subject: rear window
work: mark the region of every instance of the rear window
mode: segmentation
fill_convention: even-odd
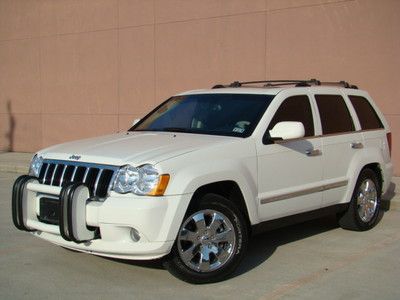
[[[315,95],[316,100],[321,120],[323,134],[333,134],[338,133],[349,132],[354,131],[354,125],[350,114],[342,96],[338,95]]]
[[[367,99],[361,96],[349,96],[349,97],[354,108],[357,114],[361,127],[363,130],[384,128],[384,127],[381,121],[375,111]]]

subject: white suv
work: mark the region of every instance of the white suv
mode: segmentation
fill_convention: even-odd
[[[244,255],[250,235],[264,229],[283,225],[330,213],[335,213],[342,228],[354,230],[368,230],[376,224],[382,195],[390,183],[393,168],[390,157],[391,135],[386,121],[368,94],[347,83],[322,83],[316,80],[294,81],[235,82],[228,86],[218,85],[211,89],[186,92],[170,98],[156,108],[126,132],[57,145],[38,152],[32,160],[30,174],[19,177],[14,184],[12,202],[13,222],[18,229],[28,231],[38,237],[67,248],[109,257],[143,260],[164,257],[165,267],[182,280],[194,283],[212,282],[224,279],[235,270]]]

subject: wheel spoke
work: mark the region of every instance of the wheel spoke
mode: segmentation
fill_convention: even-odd
[[[366,182],[365,180],[365,185],[364,190],[365,194],[368,194],[369,190],[369,185],[370,187],[369,180],[367,180]]]
[[[232,229],[228,229],[224,231],[216,234],[214,238],[212,240],[217,243],[222,242],[231,242],[233,238],[233,233]]]
[[[197,230],[198,231],[196,232],[201,231],[206,229],[206,225],[204,215],[204,213],[199,213],[194,216],[193,219],[195,222]]]
[[[210,267],[210,259],[209,255],[210,253],[207,247],[205,247],[201,252],[199,266],[198,265],[199,270],[203,272],[208,271],[209,271]]]
[[[179,238],[184,241],[196,242],[197,241],[197,237],[196,233],[189,230],[185,228],[183,228],[180,233],[180,234]]]
[[[208,227],[209,230],[213,233],[215,233],[219,227],[223,224],[223,218],[216,213],[214,213],[210,224]]]
[[[182,259],[186,262],[188,262],[192,260],[195,255],[196,255],[198,251],[196,251],[196,245],[193,245],[187,249],[183,251],[181,251],[180,255]]]

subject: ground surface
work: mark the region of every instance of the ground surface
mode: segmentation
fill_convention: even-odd
[[[119,261],[74,252],[55,246],[14,228],[12,224],[10,210],[11,187],[14,180],[18,175],[10,173],[0,173],[0,299],[112,299],[268,299],[378,299],[400,299],[399,279],[400,275],[400,197],[392,193],[390,202],[386,202],[386,212],[377,227],[370,231],[361,233],[342,230],[338,228],[333,218],[312,221],[263,234],[252,239],[246,258],[233,278],[220,283],[198,286],[187,284],[176,279],[163,269],[158,261],[146,263]]]

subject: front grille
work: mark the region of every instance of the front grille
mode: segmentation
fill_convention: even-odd
[[[42,166],[39,177],[39,183],[54,186],[61,186],[66,183],[71,182],[80,182],[87,185],[93,196],[101,198],[105,198],[107,195],[118,167],[106,165],[101,165],[86,163],[62,161],[45,160]]]

